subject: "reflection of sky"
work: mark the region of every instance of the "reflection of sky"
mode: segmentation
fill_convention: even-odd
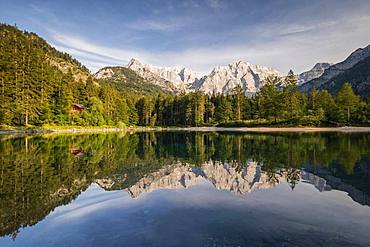
[[[299,183],[293,191],[284,183],[272,189],[256,191],[243,196],[237,196],[230,192],[217,190],[208,181],[187,189],[159,190],[144,194],[134,200],[124,191],[106,192],[94,184],[69,205],[58,207],[44,220],[33,226],[21,230],[15,242],[8,237],[0,240],[0,246],[138,246],[142,245],[161,246],[228,245],[247,244],[276,244],[314,246],[318,244],[326,245],[332,243],[339,245],[369,246],[370,218],[370,208],[356,203],[343,192],[335,191],[319,192],[311,184]]]

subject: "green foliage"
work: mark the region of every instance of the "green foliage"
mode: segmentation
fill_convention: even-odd
[[[4,137],[0,139],[0,168],[1,172],[0,211],[0,236],[11,234],[15,237],[19,228],[34,224],[41,220],[58,206],[66,204],[75,198],[92,183],[104,178],[113,181],[112,187],[104,188],[111,190],[124,190],[137,183],[143,178],[158,170],[181,162],[192,167],[209,161],[225,162],[239,171],[247,166],[250,160],[261,165],[263,171],[272,182],[281,171],[287,172],[288,181],[293,188],[299,178],[298,170],[302,166],[315,172],[323,171],[322,174],[334,182],[334,186],[343,182],[337,176],[365,193],[370,194],[369,163],[364,157],[370,155],[370,134],[307,133],[303,134],[246,134],[190,132],[142,132],[131,135],[124,133],[115,134],[69,135],[53,135],[18,137]],[[364,193],[357,193],[358,198],[364,198]]]
[[[130,69],[122,67],[107,67],[105,68],[110,69],[114,72],[113,76],[108,79],[104,79],[104,83],[111,85],[113,87],[119,91],[128,93],[130,95],[146,95],[146,96],[162,94],[171,94],[165,91],[160,87],[148,82],[143,78]]]
[[[313,91],[306,95],[298,91],[296,75],[291,70],[282,82],[278,77],[267,77],[259,93],[247,97],[240,86],[235,87],[228,95],[217,94],[207,95],[201,92],[173,95],[148,82],[130,69],[118,67],[109,67],[114,73],[114,77],[104,80],[95,80],[83,65],[68,55],[57,51],[35,34],[21,31],[12,26],[0,24],[0,125],[15,126],[42,126],[46,124],[64,126],[70,125],[89,126],[109,125],[114,126],[197,126],[221,124],[225,126],[236,125],[303,125],[315,126],[326,125],[370,125],[369,102],[358,98],[353,92],[350,84],[345,83],[335,98],[326,91]],[[82,112],[71,112],[72,107],[76,104],[84,105]]]
[[[275,76],[271,76],[267,78],[266,77],[266,82],[264,86],[261,88],[258,99],[260,100],[261,110],[261,115],[265,117],[266,118],[273,118],[276,123],[277,119],[281,114],[283,110],[284,104],[284,97],[283,92],[279,89],[280,85],[279,79]]]
[[[0,124],[15,126],[41,126],[46,124],[67,125],[95,126],[107,124],[114,125],[121,122],[127,125],[138,123],[134,112],[136,106],[129,99],[136,96],[125,91],[126,87],[120,87],[111,82],[99,81],[93,79],[87,69],[69,55],[56,50],[35,34],[21,31],[11,25],[0,24],[0,99],[1,103],[0,114]],[[81,104],[86,108],[82,112],[71,114],[70,109],[75,104]],[[130,79],[134,80],[131,72],[127,72]],[[146,83],[143,88],[148,88]]]
[[[350,123],[351,121],[351,114],[355,111],[356,111],[359,105],[360,101],[359,97],[355,95],[350,84],[348,83],[344,83],[343,86],[338,93],[336,97],[336,99],[337,105],[339,110],[338,111],[340,121],[346,123]]]

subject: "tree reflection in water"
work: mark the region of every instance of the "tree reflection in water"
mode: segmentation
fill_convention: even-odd
[[[0,167],[1,171],[0,202],[0,235],[17,235],[19,228],[36,224],[58,206],[68,204],[92,183],[96,182],[103,188],[109,190],[125,189],[134,197],[157,188],[167,188],[188,187],[202,180],[210,181],[216,188],[229,190],[241,195],[255,189],[268,188],[287,181],[293,190],[299,181],[310,182],[321,191],[335,189],[346,191],[358,203],[369,205],[370,183],[369,174],[370,134],[313,133],[263,134],[178,132],[144,132],[131,135],[123,133],[115,134],[71,135],[43,135],[23,137],[2,136],[0,143]]]

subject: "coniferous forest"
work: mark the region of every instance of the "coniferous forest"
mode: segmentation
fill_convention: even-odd
[[[313,90],[307,94],[299,91],[296,77],[291,70],[283,80],[272,76],[265,79],[265,84],[256,95],[246,96],[241,87],[237,87],[228,95],[215,94],[207,95],[201,92],[174,95],[146,82],[127,68],[126,75],[127,81],[98,80],[93,77],[87,68],[69,55],[58,51],[34,33],[19,30],[16,26],[0,24],[0,125],[5,126],[72,126],[115,126],[119,127],[132,126],[243,126],[341,126],[345,125],[366,126],[370,125],[370,100],[355,95],[349,83],[345,83],[335,96],[324,90]],[[83,110],[71,113],[74,105],[83,106]]]

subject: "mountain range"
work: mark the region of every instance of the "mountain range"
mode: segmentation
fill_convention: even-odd
[[[339,63],[331,65],[324,70],[322,74],[318,77],[307,81],[303,83],[300,87],[301,91],[306,92],[310,91],[314,88],[321,90],[325,89],[334,94],[336,94],[340,89],[345,82],[349,82],[352,86],[355,93],[363,97],[368,97],[370,94],[370,45],[366,46],[368,47],[358,49],[352,53],[343,61]]]
[[[35,76],[46,76],[46,74],[61,74],[52,76],[48,81],[51,89],[62,75],[66,77],[70,74],[72,78],[67,80],[74,86],[81,86],[91,79],[95,85],[112,85],[121,92],[131,92],[146,95],[161,93],[175,94],[201,91],[209,94],[216,93],[229,94],[236,86],[240,86],[244,91],[246,95],[252,95],[258,92],[264,84],[266,77],[275,76],[284,79],[283,74],[275,69],[242,61],[235,61],[223,66],[216,66],[207,74],[203,74],[184,67],[159,67],[145,63],[133,58],[124,66],[112,66],[103,68],[93,75],[78,61],[66,53],[59,52],[40,37],[33,33],[23,32],[14,27],[1,23],[0,30],[5,36],[0,42],[3,48],[1,50],[4,66],[0,67],[11,74],[15,67],[8,66],[10,61],[16,64],[15,60],[20,57],[21,49],[15,50],[17,54],[10,49],[12,43],[10,34],[17,35],[17,41],[21,47],[32,47],[28,44],[33,44],[33,49],[22,49],[23,54],[27,53],[32,59],[33,70],[38,70],[37,66],[42,64],[41,69],[49,73],[37,73],[30,77],[26,72],[24,80],[36,81]],[[325,89],[335,95],[345,82],[350,82],[355,93],[365,98],[370,95],[370,46],[358,49],[351,54],[343,61],[336,64],[318,63],[310,70],[297,75],[300,91],[307,92],[315,88],[320,90]],[[10,88],[13,83],[7,78]],[[23,62],[17,60],[17,64]],[[12,94],[9,90],[9,98]],[[42,77],[39,81],[44,81]]]
[[[134,72],[150,85],[154,85],[166,92],[173,93],[185,93],[197,91],[201,91],[207,94],[217,93],[228,94],[237,86],[241,87],[246,95],[252,95],[258,92],[264,84],[266,77],[273,76],[283,79],[283,74],[277,70],[260,65],[254,65],[248,62],[240,61],[236,61],[224,66],[218,66],[211,70],[209,74],[204,75],[188,68],[170,67],[160,67],[144,63],[133,57],[126,66],[106,67],[102,68],[95,74],[95,78],[108,80],[117,79],[117,74],[125,74],[129,70]],[[318,63],[310,70],[302,73],[297,76],[298,80],[298,85],[301,91],[308,92],[314,88],[319,89],[326,89],[335,95],[345,82],[350,82],[355,92],[364,97],[370,95],[370,45],[366,47],[358,49],[342,62],[336,64],[324,63]]]
[[[237,61],[224,66],[217,66],[207,75],[203,75],[188,68],[168,67],[159,67],[143,63],[133,57],[126,66],[118,67],[122,70],[129,69],[133,71],[142,77],[148,82],[154,85],[160,86],[163,90],[174,93],[200,91],[202,91],[208,94],[215,93],[229,94],[234,87],[239,86],[244,90],[246,94],[253,94],[259,91],[263,84],[266,77],[271,75],[272,76],[282,77],[282,75],[279,71],[266,67],[258,65],[254,65],[247,62]],[[101,69],[95,74],[95,78],[108,80],[114,78],[116,75],[110,66]]]

